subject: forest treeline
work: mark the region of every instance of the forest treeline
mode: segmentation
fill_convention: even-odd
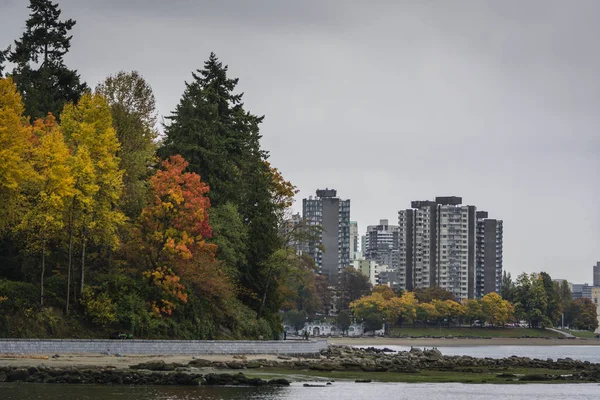
[[[294,250],[300,242],[315,240],[310,227],[290,222],[291,205],[297,190],[269,161],[269,154],[261,146],[260,126],[264,118],[247,110],[237,89],[238,79],[230,77],[227,69],[212,52],[202,67],[192,73],[179,102],[163,125],[164,134],[159,135],[155,100],[151,86],[138,71],[114,73],[92,88],[65,62],[76,21],[61,18],[59,5],[48,0],[29,0],[30,14],[21,37],[0,53],[0,327],[1,337],[106,337],[110,331],[124,330],[138,337],[203,338],[277,338],[282,330],[281,310],[292,311],[289,315],[314,318],[331,311],[334,302],[342,317],[350,312],[365,321],[428,322],[479,320],[500,324],[513,319],[528,321],[531,326],[552,326],[565,314],[567,323],[584,328],[596,328],[595,307],[588,299],[572,300],[568,287],[556,285],[547,274],[523,274],[514,282],[505,275],[501,294],[459,304],[436,288],[398,294],[379,287],[374,292],[366,277],[350,267],[343,272],[334,297],[324,277],[316,273],[313,259]]]
[[[589,298],[573,298],[567,281],[555,282],[547,272],[526,274],[522,272],[514,282],[509,273],[504,272],[501,293],[488,293],[480,299],[466,299],[459,302],[451,292],[438,287],[420,288],[410,291],[402,291],[394,292],[389,286],[376,286],[371,288],[366,277],[354,270],[348,269],[343,273],[350,289],[342,292],[353,294],[341,308],[348,309],[350,313],[339,313],[338,322],[342,327],[347,326],[350,316],[364,321],[369,330],[380,329],[385,321],[389,325],[419,324],[436,326],[481,325],[487,324],[492,327],[502,327],[508,324],[520,324],[524,323],[533,328],[555,327],[563,324],[578,329],[594,331],[598,326],[596,306]],[[286,313],[286,319],[295,326],[300,319],[295,312]]]
[[[298,305],[313,312],[321,308],[328,288],[323,278],[315,274],[313,260],[300,256],[289,246],[307,232],[285,225],[296,190],[268,160],[270,154],[261,147],[260,125],[264,118],[247,111],[236,88],[238,80],[229,76],[227,68],[212,53],[201,68],[193,72],[175,109],[164,124],[164,135],[158,135],[154,94],[149,83],[137,72],[115,72],[92,89],[63,60],[69,50],[75,21],[62,19],[59,5],[48,0],[30,0],[30,15],[22,36],[0,54],[0,276],[0,335],[16,337],[99,337],[113,330],[126,330],[139,337],[207,338],[236,338],[277,337],[281,330],[280,308]]]

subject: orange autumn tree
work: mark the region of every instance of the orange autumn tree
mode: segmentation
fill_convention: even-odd
[[[152,196],[149,204],[142,212],[138,229],[140,243],[147,260],[146,269],[143,274],[157,290],[156,298],[152,300],[152,310],[159,315],[171,315],[178,304],[187,303],[189,289],[186,284],[196,287],[199,280],[204,280],[208,287],[213,287],[214,283],[206,273],[209,265],[217,276],[219,271],[215,266],[214,256],[216,249],[216,245],[205,243],[212,233],[207,211],[211,205],[207,195],[209,188],[196,173],[184,172],[188,164],[179,154],[162,163],[162,168],[150,179]]]

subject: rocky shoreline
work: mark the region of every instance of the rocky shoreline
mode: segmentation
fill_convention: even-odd
[[[125,385],[169,385],[192,386],[263,386],[268,385],[289,386],[291,382],[286,379],[279,379],[265,380],[258,378],[250,378],[241,373],[235,374],[219,374],[215,373],[203,374],[197,373],[183,367],[179,367],[172,371],[168,367],[164,370],[142,370],[138,371],[112,368],[89,368],[85,369],[73,368],[36,367],[24,368],[2,367],[0,371],[0,382],[17,382],[55,384],[102,384]]]
[[[331,345],[313,358],[294,358],[282,355],[274,359],[248,359],[243,356],[234,356],[232,360],[218,361],[194,358],[186,363],[166,363],[160,360],[141,363],[119,368],[113,366],[93,367],[50,367],[43,364],[29,367],[9,366],[0,367],[0,382],[13,382],[93,384],[156,385],[241,385],[245,386],[290,385],[290,379],[260,379],[266,376],[307,375],[325,378],[335,373],[341,379],[361,380],[365,378],[385,381],[395,376],[422,375],[427,379],[427,374],[438,372],[455,374],[446,378],[456,382],[470,382],[467,376],[489,375],[494,381],[513,382],[567,381],[572,382],[600,382],[600,364],[570,359],[545,360],[514,356],[502,359],[478,358],[467,356],[445,356],[437,349],[422,350],[415,347],[409,351],[394,352],[387,349],[366,348],[362,349],[344,346]],[[244,370],[249,377],[240,372]]]

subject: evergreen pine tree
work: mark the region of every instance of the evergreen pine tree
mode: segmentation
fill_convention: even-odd
[[[203,69],[193,73],[193,81],[187,84],[184,93],[165,129],[165,140],[158,154],[163,158],[177,154],[181,155],[190,163],[187,169],[198,174],[210,187],[209,197],[216,212],[210,214],[215,219],[224,213],[218,213],[219,207],[228,207],[227,215],[231,218],[231,206],[236,208],[247,230],[243,236],[249,238],[243,249],[244,257],[237,257],[238,278],[245,288],[241,292],[247,304],[273,320],[279,309],[280,302],[276,294],[277,284],[267,285],[269,272],[268,259],[280,246],[277,229],[276,205],[273,200],[274,178],[267,162],[268,152],[261,149],[259,127],[263,119],[246,111],[243,106],[242,95],[234,93],[238,80],[227,77],[227,69],[212,52]],[[237,235],[226,232],[227,226],[219,221],[211,220],[212,225],[222,226],[220,234],[230,238]],[[239,253],[239,249],[228,249],[228,254]],[[262,307],[263,297],[268,300]]]
[[[9,51],[7,59],[16,65],[11,74],[16,86],[22,94],[25,106],[25,114],[33,119],[46,116],[49,111],[58,117],[65,103],[70,102],[77,102],[86,89],[86,84],[80,82],[80,78],[76,71],[68,69],[64,63],[64,56],[69,50],[72,36],[68,36],[68,32],[74,27],[75,21],[71,19],[60,21],[61,10],[49,0],[31,0],[28,8],[32,11],[26,23],[26,29],[20,40],[16,40],[14,50]]]
[[[4,77],[3,76],[4,66],[5,68],[4,63],[6,62],[8,53],[9,52],[9,48],[7,49],[2,51],[1,49],[0,52],[0,78]]]

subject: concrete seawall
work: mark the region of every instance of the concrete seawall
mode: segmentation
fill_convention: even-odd
[[[218,354],[278,354],[285,355],[316,354],[327,347],[327,340],[293,341],[220,341],[185,340],[96,340],[74,339],[0,339],[0,354],[39,354],[44,355],[72,353],[100,353],[105,352],[127,354],[181,355]]]

